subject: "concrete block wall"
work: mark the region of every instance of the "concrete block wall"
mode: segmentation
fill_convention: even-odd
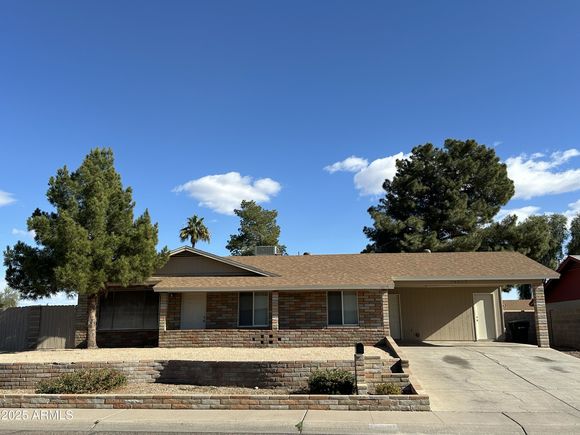
[[[118,370],[126,375],[129,383],[151,383],[155,382],[177,384],[271,388],[284,388],[294,391],[306,390],[308,377],[315,371],[329,369],[343,369],[355,375],[354,360],[307,361],[218,361],[164,360],[154,361],[99,362],[57,363],[32,363],[0,364],[0,389],[14,389],[35,388],[39,381],[55,377],[78,370],[106,368]],[[389,367],[392,362],[375,357],[361,357],[357,369],[359,377],[358,384],[365,384],[365,391],[373,392],[378,383],[391,382],[401,386],[405,390],[410,386],[408,376],[403,373],[391,373]]]
[[[552,346],[560,348],[567,348],[580,350],[580,300],[574,300],[570,301],[564,301],[547,304],[548,318],[550,337]]]
[[[0,407],[9,408],[76,408],[99,409],[224,409],[269,410],[297,410],[314,409],[318,410],[383,411],[430,411],[429,397],[425,395],[408,395],[372,396],[346,395],[342,396],[324,395],[254,395],[250,396],[220,395],[189,395],[169,396],[135,395],[13,395],[0,395]]]

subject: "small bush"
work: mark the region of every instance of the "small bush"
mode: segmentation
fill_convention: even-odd
[[[64,374],[55,378],[45,380],[40,382],[37,386],[36,393],[41,394],[66,394],[101,393],[107,392],[114,388],[119,387],[126,384],[127,380],[125,375],[116,370],[108,369],[86,369]]]
[[[402,390],[400,386],[392,383],[382,383],[377,385],[376,384],[375,393],[378,395],[398,395],[402,394]]]
[[[332,370],[321,370],[313,372],[308,379],[308,384],[310,393],[315,394],[353,394],[355,382],[353,375],[349,371],[338,369],[334,369]]]

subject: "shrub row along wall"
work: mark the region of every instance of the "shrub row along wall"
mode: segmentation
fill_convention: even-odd
[[[313,371],[324,369],[344,369],[354,374],[354,361],[344,361],[251,362],[197,361],[169,360],[165,361],[102,362],[57,363],[32,363],[0,364],[0,388],[10,389],[34,388],[40,380],[83,369],[102,368],[110,368],[118,370],[126,375],[130,383],[149,383],[153,382],[200,385],[256,387],[263,388],[287,388],[293,390],[306,389],[308,378]],[[408,375],[404,373],[390,373],[391,360],[382,360],[378,357],[365,357],[362,363],[364,374],[360,380],[367,385],[369,392],[373,393],[376,384],[384,382],[392,382],[407,392],[410,387]]]
[[[312,409],[323,410],[369,410],[392,411],[430,411],[428,396],[420,395],[374,396],[364,395],[347,395],[343,396],[325,395],[248,395],[244,396],[212,395],[182,395],[176,396],[140,395],[0,395],[0,407],[11,408],[79,408],[102,409],[229,409],[274,410]]]

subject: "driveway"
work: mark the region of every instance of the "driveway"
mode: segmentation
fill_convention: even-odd
[[[521,412],[563,412],[577,415],[580,410],[580,359],[551,349],[542,349],[535,346],[503,343],[436,343],[432,342],[421,345],[401,346],[409,359],[411,371],[430,397],[432,411]]]

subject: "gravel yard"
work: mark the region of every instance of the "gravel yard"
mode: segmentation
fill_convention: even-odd
[[[349,360],[353,357],[354,347],[340,347],[324,348],[320,347],[298,348],[231,348],[212,347],[208,348],[129,348],[50,350],[20,352],[14,353],[0,353],[0,363],[38,363],[71,362],[122,361],[153,360],[186,360],[209,361],[302,361]],[[378,356],[387,359],[391,356],[384,350],[376,347],[365,347],[365,355]]]
[[[283,395],[293,393],[286,389],[260,389],[236,387],[197,386],[193,385],[164,384],[159,383],[137,383],[133,384],[129,384],[113,390],[105,394],[122,394],[169,395],[206,395],[210,394],[215,395],[256,395],[279,394]],[[0,389],[0,394],[35,394],[34,389]]]

